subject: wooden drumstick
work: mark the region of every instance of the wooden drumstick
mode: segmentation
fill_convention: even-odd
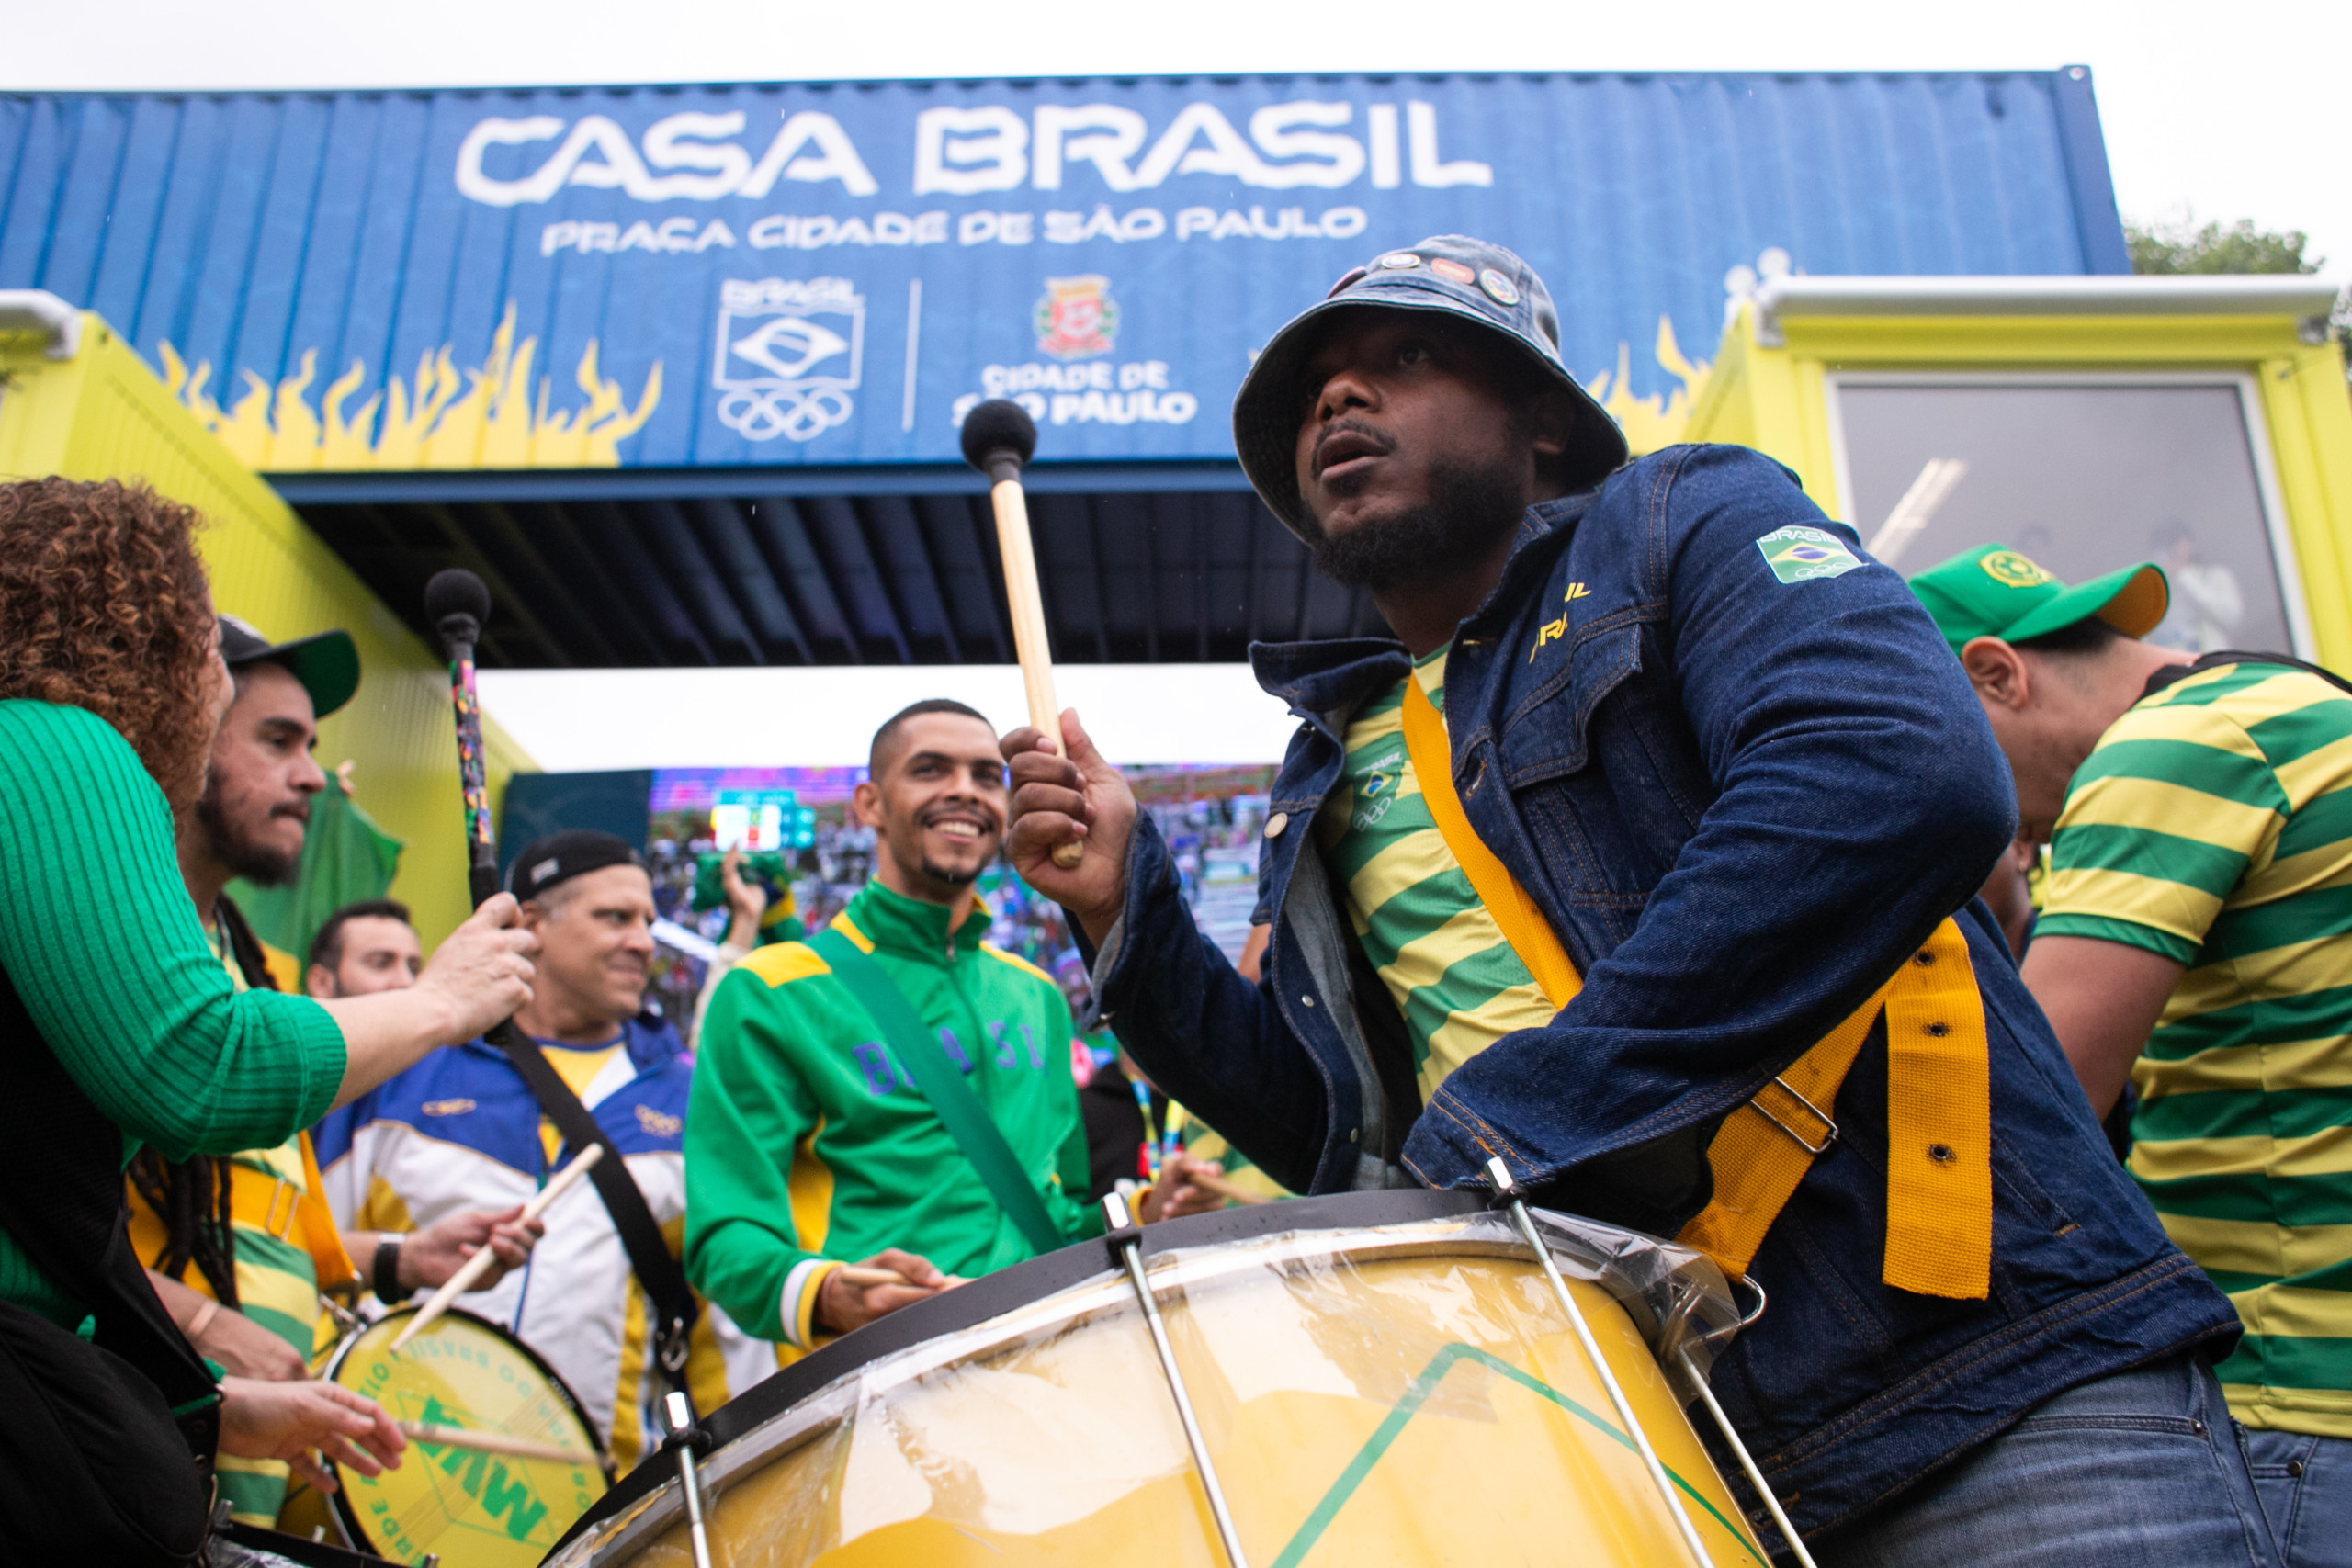
[[[967,462],[989,477],[1009,611],[1032,726],[1051,739],[1057,755],[1067,756],[1054,686],[1048,637],[1021,472],[1035,450],[1036,430],[1028,412],[1010,399],[980,402],[965,417],[960,444]],[[1065,871],[1075,867],[1083,856],[1082,840],[1055,845],[1050,858]]]
[[[863,1289],[876,1286],[911,1286],[914,1282],[896,1270],[855,1265],[844,1265],[837,1271],[848,1284]]]
[[[495,1432],[473,1430],[401,1420],[395,1425],[412,1441],[477,1450],[522,1459],[578,1465],[597,1465],[597,1455],[505,1436]]]
[[[1240,1188],[1220,1177],[1197,1169],[1192,1169],[1183,1174],[1182,1179],[1203,1188],[1222,1198],[1247,1205],[1260,1205],[1271,1201],[1269,1195]]]
[[[390,1353],[395,1355],[450,1306],[459,1295],[469,1290],[495,1259],[491,1246],[485,1241],[448,1280],[433,1294],[391,1344]],[[602,1145],[591,1145],[562,1168],[523,1207],[518,1222],[526,1224],[536,1219],[564,1191],[587,1174],[604,1154]]]

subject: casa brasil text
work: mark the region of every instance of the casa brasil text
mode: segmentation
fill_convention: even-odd
[[[1374,189],[1492,186],[1492,165],[1442,155],[1435,105],[1370,103],[1359,126],[1353,103],[1301,100],[1261,107],[1250,115],[1246,137],[1216,105],[1199,100],[1184,106],[1155,136],[1140,111],[1116,104],[1040,104],[1028,118],[1003,106],[932,107],[916,116],[911,193],[969,196],[1023,188],[1056,192],[1082,165],[1112,194],[1154,190],[1174,176],[1205,175],[1259,189],[1341,188],[1366,177]],[[474,124],[458,149],[454,175],[458,191],[470,200],[499,207],[547,202],[570,186],[618,190],[639,201],[764,199],[781,181],[838,185],[848,197],[876,197],[882,188],[846,130],[831,114],[786,110],[772,135],[752,127],[745,111],[673,113],[635,136],[607,116],[489,118]]]
[[[1168,214],[1146,206],[1114,215],[1107,204],[1098,204],[1091,214],[1074,211],[929,211],[911,215],[885,211],[864,217],[766,215],[745,225],[740,243],[757,250],[790,249],[815,250],[840,245],[1026,244],[1074,244],[1101,239],[1122,243],[1159,239],[1172,232]],[[560,220],[543,226],[539,249],[544,257],[565,252],[686,254],[739,247],[739,237],[725,220],[676,217],[659,221]],[[1272,213],[1256,204],[1246,211],[1197,207],[1176,211],[1171,228],[1175,239],[1350,239],[1364,231],[1369,218],[1360,206],[1334,207],[1310,217],[1303,207],[1284,207]]]

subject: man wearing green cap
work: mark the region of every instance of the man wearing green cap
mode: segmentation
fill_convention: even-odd
[[[1911,582],[1961,659],[2011,763],[2027,832],[2052,844],[2051,883],[2023,975],[2102,1116],[2132,1080],[2139,1091],[2129,1165],[2173,1238],[2232,1298],[2248,1332],[2217,1372],[2247,1438],[2257,1490],[2289,1565],[2352,1563],[2352,1189],[2345,1144],[2352,1111],[2352,695],[2332,678],[2282,657],[2220,652],[2199,660],[2143,641],[2168,608],[2164,573],[2147,563],[2070,589],[2017,552],[1993,545],[1942,562]]]

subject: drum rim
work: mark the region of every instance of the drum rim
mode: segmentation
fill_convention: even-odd
[[[440,1314],[446,1318],[459,1319],[486,1329],[520,1349],[567,1403],[590,1438],[599,1472],[605,1477],[607,1489],[581,1517],[584,1519],[599,1508],[616,1484],[614,1462],[592,1416],[561,1375],[533,1347],[501,1324],[454,1305]],[[323,1456],[337,1481],[337,1490],[326,1499],[351,1551],[381,1557],[358,1524],[352,1489],[331,1456]],[[335,1374],[356,1345],[371,1330],[418,1312],[418,1306],[407,1303],[348,1333],[334,1349],[320,1375],[322,1381],[336,1382]],[[571,1530],[558,1540],[557,1549],[571,1538]]]
[[[891,1314],[798,1359],[701,1420],[714,1452],[753,1432],[851,1372],[919,1344],[972,1328],[1037,1301],[1111,1274],[1120,1268],[1102,1238],[1091,1238],[1024,1261]],[[1158,1223],[1142,1229],[1144,1256],[1243,1241],[1290,1232],[1347,1232],[1483,1213],[1490,1207],[1485,1191],[1415,1190],[1335,1194],[1222,1210]],[[550,1562],[582,1534],[675,1480],[675,1470],[643,1460],[592,1506],[548,1552]]]

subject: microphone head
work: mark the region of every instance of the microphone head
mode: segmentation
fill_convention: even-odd
[[[990,458],[1001,453],[1009,454],[1024,466],[1035,452],[1036,430],[1030,414],[1018,403],[1009,400],[994,400],[979,403],[967,413],[961,429],[961,450],[967,463],[985,473],[989,469]]]
[[[479,576],[462,568],[449,568],[436,573],[426,585],[423,603],[427,619],[447,637],[452,634],[447,623],[460,616],[471,625],[465,634],[467,641],[478,636],[491,611],[491,596]]]

